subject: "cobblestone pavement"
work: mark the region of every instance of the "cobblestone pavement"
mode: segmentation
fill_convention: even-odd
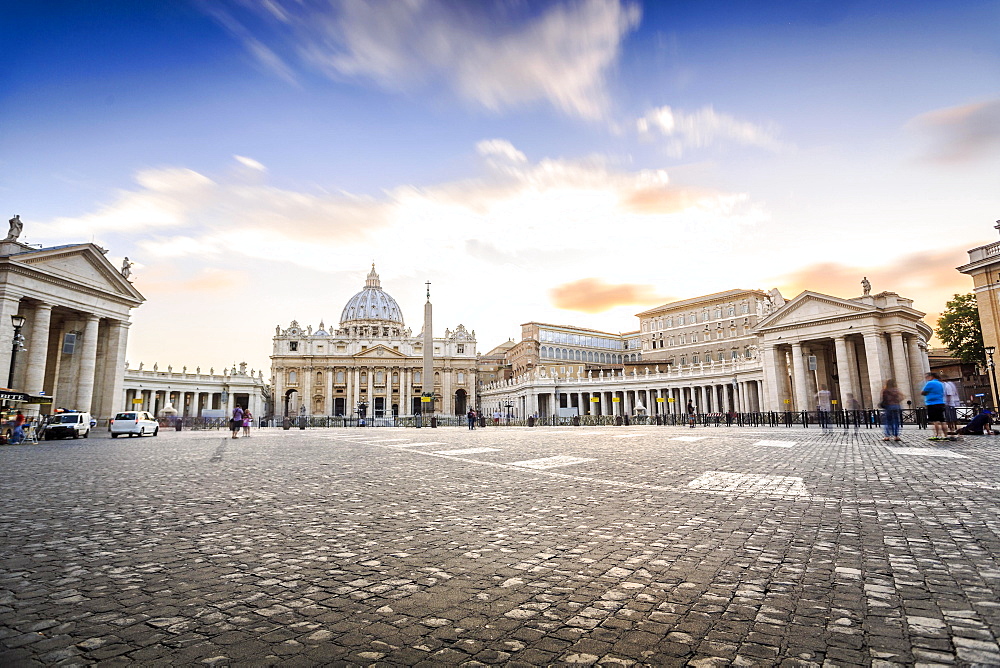
[[[262,430],[237,441],[217,432],[163,432],[157,438],[77,440],[0,448],[0,665],[565,665],[1000,665],[1000,438],[977,437],[935,445],[913,430],[894,448],[875,431],[652,427],[566,428]]]

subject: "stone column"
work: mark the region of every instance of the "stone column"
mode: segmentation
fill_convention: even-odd
[[[96,315],[87,314],[84,321],[83,340],[80,353],[80,361],[78,383],[76,398],[76,406],[78,410],[92,412],[95,379],[97,346],[99,319]]]
[[[374,368],[367,368],[365,370],[367,374],[367,382],[366,386],[367,390],[367,396],[366,401],[368,405],[366,412],[366,418],[370,418],[374,416],[375,403],[374,400],[374,378],[375,372]]]
[[[104,359],[102,359],[98,371],[101,382],[99,384],[100,392],[94,399],[95,417],[104,418],[109,418],[121,408],[115,404],[120,394],[124,379],[125,360],[128,334],[130,323],[126,321],[116,320],[107,321]],[[43,371],[45,365],[43,361]]]
[[[911,383],[910,388],[914,408],[925,404],[921,393],[924,382],[924,373],[921,361],[923,354],[919,347],[917,337],[918,336],[912,335],[906,339],[909,361],[910,379]]]
[[[23,389],[27,394],[36,395],[44,391],[43,385],[47,354],[52,305],[39,302],[35,307],[31,325],[30,336],[27,345],[27,362]]]
[[[864,333],[864,342],[871,395],[871,408],[878,404],[884,380],[882,373],[883,364],[882,355],[882,338],[880,334],[874,332]]]
[[[803,355],[803,349],[801,343],[795,342],[791,344],[792,348],[792,361],[794,382],[795,386],[794,390],[795,394],[795,409],[798,411],[805,411],[809,410],[809,399],[807,386],[806,371]]]
[[[852,380],[852,375],[848,357],[846,336],[837,336],[834,340],[835,345],[836,361],[839,379],[840,394],[839,398],[842,410],[847,410],[847,394],[853,394],[857,397]]]
[[[774,345],[761,346],[762,365],[764,374],[765,394],[766,405],[761,408],[766,411],[780,411],[785,409],[782,399],[781,392],[782,385],[778,367],[778,355]],[[781,373],[785,373],[782,368]]]
[[[334,384],[335,372],[332,367],[326,367],[325,370],[326,377],[325,390],[324,411],[325,415],[329,416],[333,414],[334,408]]]
[[[0,369],[3,375],[0,384],[6,385],[10,364],[10,357],[13,345],[13,329],[11,316],[18,314],[20,306],[20,296],[5,294],[0,294]]]
[[[912,391],[912,386],[905,348],[902,333],[898,331],[890,333],[892,352],[892,356],[893,372],[898,388],[903,394],[902,407],[906,407],[906,401],[913,398]]]
[[[274,380],[274,394],[273,398],[274,406],[273,405],[274,416],[283,416],[285,413],[284,394],[285,389],[284,382],[285,372],[283,367],[278,367],[272,366],[272,373]]]

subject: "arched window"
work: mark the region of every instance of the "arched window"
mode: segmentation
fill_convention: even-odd
[[[362,384],[366,384],[368,379],[368,375],[367,372],[363,371],[360,376],[360,381]]]
[[[393,372],[392,377],[392,383],[397,385],[399,381],[399,377],[397,372]]]
[[[323,379],[323,374],[322,372],[318,372],[317,371],[316,378],[317,383],[322,383]]]

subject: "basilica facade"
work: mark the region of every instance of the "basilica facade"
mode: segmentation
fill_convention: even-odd
[[[401,310],[395,299],[382,289],[374,264],[362,289],[348,300],[343,309],[338,327],[328,326],[322,321],[315,327],[294,320],[286,327],[276,327],[271,358],[275,414],[279,416],[357,416],[361,410],[366,416],[379,417],[416,414],[460,415],[476,404],[477,362],[475,333],[460,324],[454,329],[446,329],[443,338],[425,338],[422,331],[415,334],[407,327]],[[429,352],[432,360],[431,375],[424,368],[424,352]],[[433,402],[421,402],[422,395],[432,392]],[[425,309],[425,323],[429,321],[429,295]]]

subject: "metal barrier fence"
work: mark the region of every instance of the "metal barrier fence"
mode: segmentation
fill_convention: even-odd
[[[806,411],[782,411],[743,413],[701,413],[690,416],[682,414],[622,416],[526,417],[481,418],[476,422],[478,427],[565,426],[626,426],[635,425],[688,426],[692,423],[702,427],[800,427],[807,428],[876,429],[882,426],[885,411],[878,409],[866,410]],[[467,419],[463,416],[393,416],[364,418],[323,416],[261,418],[255,420],[255,427],[320,428],[408,427],[442,427],[467,426]],[[165,428],[175,427],[178,419],[184,429],[229,429],[228,418],[185,418],[160,418],[160,425]],[[926,408],[901,410],[901,424],[926,429],[928,425]],[[957,410],[959,423],[966,423],[979,413],[979,409],[961,406]]]

